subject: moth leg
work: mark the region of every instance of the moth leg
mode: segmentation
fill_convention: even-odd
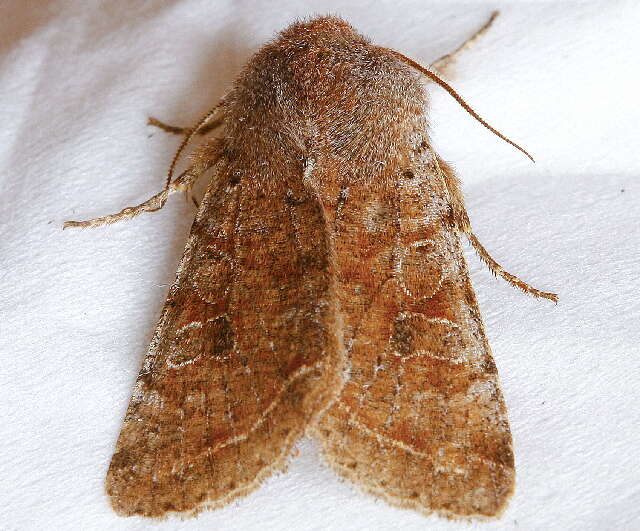
[[[459,180],[450,165],[440,158],[435,156],[435,160],[439,169],[439,173],[444,177],[445,183],[449,193],[449,201],[452,212],[453,224],[462,232],[463,232],[478,254],[480,258],[488,267],[493,274],[502,278],[510,284],[536,297],[545,298],[557,302],[558,298],[556,294],[538,290],[502,268],[481,244],[475,235],[472,231],[470,221],[464,203],[464,199],[462,194]]]
[[[153,212],[159,210],[170,195],[175,192],[180,191],[184,191],[192,187],[198,175],[193,173],[189,169],[184,172],[166,188],[146,201],[135,206],[126,207],[118,213],[109,215],[102,217],[84,221],[68,221],[64,223],[63,228],[76,227],[94,227],[113,223],[134,217],[144,212]]]
[[[156,127],[168,133],[178,135],[189,135],[193,129],[189,128],[174,126],[165,123],[153,117],[149,117],[147,124],[148,125]],[[200,135],[205,135],[222,125],[224,121],[224,117],[222,116],[202,126],[196,133]]]
[[[456,60],[459,55],[474,45],[489,29],[499,14],[499,11],[494,11],[485,24],[470,37],[464,41],[461,45],[452,52],[444,55],[429,65],[429,68],[444,73],[447,71],[448,67]]]
[[[464,202],[464,198],[461,189],[461,184],[452,167],[445,161],[438,156],[434,154],[434,159],[440,173],[443,177],[449,194],[449,203],[452,211],[453,223],[460,231],[466,234],[471,233],[471,226]]]
[[[169,196],[176,192],[183,192],[188,193],[192,188],[199,177],[218,162],[222,153],[222,144],[216,138],[215,141],[205,144],[195,151],[191,156],[193,164],[159,193],[153,196],[144,202],[135,206],[123,208],[119,213],[84,221],[68,221],[64,223],[63,229],[71,227],[94,227],[113,223],[134,217],[144,212],[153,212],[161,209]]]

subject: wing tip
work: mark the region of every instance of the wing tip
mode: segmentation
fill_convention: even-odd
[[[428,517],[435,516],[453,521],[470,522],[488,522],[500,519],[508,507],[515,490],[515,470],[511,476],[511,480],[504,490],[499,500],[484,507],[469,507],[468,511],[463,512],[441,506],[430,504],[428,499],[417,492],[413,492],[408,496],[395,496],[382,486],[376,485],[371,481],[365,481],[355,472],[356,468],[340,464],[325,451],[324,442],[321,442],[322,452],[325,460],[329,467],[340,476],[349,480],[351,485],[357,490],[363,493],[383,500],[390,505],[401,509],[412,510]]]
[[[115,452],[106,479],[105,489],[114,512],[123,517],[139,516],[160,520],[176,516],[182,519],[191,518],[206,510],[218,509],[257,490],[272,474],[286,472],[290,458],[295,454],[295,444],[312,427],[339,396],[346,378],[346,359],[337,348],[335,353],[329,356],[313,371],[301,371],[300,378],[294,379],[294,385],[310,385],[312,389],[305,397],[305,402],[313,406],[303,413],[304,421],[296,422],[295,414],[286,426],[281,425],[278,429],[283,436],[279,451],[268,461],[257,456],[259,470],[246,481],[238,480],[222,485],[210,480],[202,488],[190,493],[189,499],[185,499],[183,488],[175,483],[168,483],[153,485],[149,476],[142,478],[133,465],[134,459],[125,452]],[[281,401],[274,409],[274,414],[288,404]],[[265,422],[254,434],[269,429]],[[137,455],[137,461],[144,461],[143,456]],[[232,444],[221,448],[230,449]],[[237,444],[248,439],[242,439]]]

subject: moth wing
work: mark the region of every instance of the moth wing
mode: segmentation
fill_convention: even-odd
[[[335,206],[336,256],[346,348],[351,365],[350,377],[339,398],[319,422],[316,432],[330,466],[365,490],[393,504],[451,517],[494,516],[501,512],[514,487],[514,463],[511,438],[505,406],[457,231],[448,224],[450,217],[446,188],[435,167],[435,156],[429,153],[409,171],[398,169],[374,186],[354,185],[342,193],[342,204]]]
[[[292,446],[315,416],[333,401],[343,382],[342,354],[332,321],[334,315],[327,236],[319,203],[303,188],[301,162],[287,168],[284,162],[271,174],[244,161],[224,164],[202,202],[173,285],[135,386],[109,470],[106,487],[115,511],[123,515],[161,516],[170,511],[194,513],[203,508],[219,506],[251,491],[272,472],[283,467]]]

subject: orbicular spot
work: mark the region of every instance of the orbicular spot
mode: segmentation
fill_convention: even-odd
[[[198,265],[193,274],[193,284],[196,291],[201,298],[207,302],[214,304],[218,302],[225,297],[229,287],[233,282],[233,262],[229,256],[223,251],[214,246],[208,246],[198,250],[194,258]]]
[[[443,270],[446,265],[445,261],[438,249],[436,242],[432,240],[422,240],[413,242],[400,253],[399,258],[398,276],[401,284],[406,294],[415,299],[432,297],[440,288],[444,277]]]
[[[198,322],[193,322],[179,330],[171,343],[169,355],[167,357],[167,365],[173,368],[183,367],[203,358],[211,358],[222,360],[233,350],[235,342],[234,332],[227,316],[223,315],[204,323]]]

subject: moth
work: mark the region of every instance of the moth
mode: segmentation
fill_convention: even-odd
[[[185,137],[171,165],[165,188],[146,202],[106,217],[84,222],[67,222],[66,226],[98,226],[162,208],[171,193],[190,190],[197,179],[208,171],[214,173],[191,230],[182,259],[135,386],[107,476],[106,489],[117,514],[161,517],[171,512],[191,514],[228,503],[255,490],[271,474],[284,469],[295,443],[306,434],[317,438],[328,466],[363,490],[395,505],[454,518],[499,516],[514,488],[514,455],[505,404],[461,246],[464,235],[493,272],[533,296],[556,300],[556,295],[537,290],[501,268],[473,235],[456,174],[431,146],[427,117],[429,81],[440,85],[483,125],[520,150],[525,150],[492,128],[433,70],[444,69],[464,46],[426,69],[398,52],[374,45],[339,17],[325,16],[294,23],[256,53],[221,102],[192,128],[182,129],[151,119],[152,124]],[[173,178],[179,156],[196,135],[222,130],[191,151],[187,170]]]

